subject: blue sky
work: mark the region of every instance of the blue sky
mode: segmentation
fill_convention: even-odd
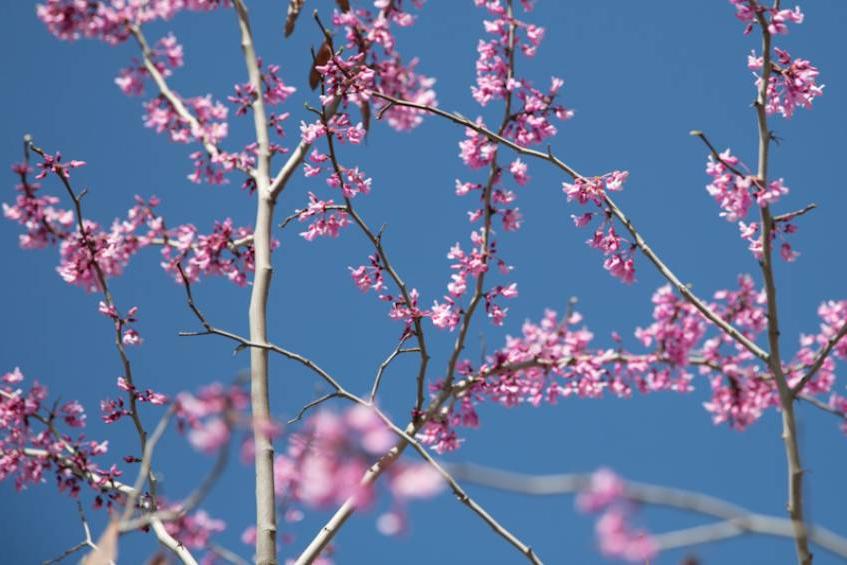
[[[735,284],[737,274],[759,270],[732,224],[724,221],[704,188],[706,150],[687,133],[697,128],[750,163],[755,161],[754,91],[745,56],[759,42],[744,36],[728,2],[541,2],[528,19],[548,28],[546,39],[536,59],[519,61],[519,73],[544,86],[553,74],[566,80],[561,99],[577,113],[552,143],[556,153],[585,174],[626,168],[632,174],[618,202],[668,264],[702,296]],[[193,222],[203,231],[227,215],[241,225],[253,222],[254,201],[237,186],[195,186],[188,181],[189,152],[142,127],[140,100],[121,95],[112,78],[137,54],[131,43],[112,49],[98,42],[59,43],[35,18],[33,2],[4,2],[0,7],[0,43],[7,85],[0,93],[0,154],[9,164],[20,159],[22,134],[30,132],[43,147],[90,163],[73,174],[79,185],[91,188],[85,202],[87,215],[105,224],[126,212],[134,194],[159,196],[170,224]],[[773,411],[745,433],[713,426],[702,406],[708,384],[698,379],[696,392],[594,401],[569,400],[536,409],[484,406],[481,429],[467,432],[464,448],[447,458],[533,473],[589,471],[606,464],[628,478],[700,491],[731,500],[761,513],[785,513],[785,470],[779,415]],[[819,66],[826,94],[790,121],[772,120],[781,141],[772,154],[772,173],[793,189],[780,212],[817,202],[819,208],[801,220],[793,242],[802,255],[796,263],[776,266],[785,349],[792,353],[800,333],[817,331],[816,306],[825,299],[846,299],[844,250],[837,230],[847,204],[842,172],[847,124],[847,63],[836,41],[847,24],[847,3],[821,0],[803,6],[807,20],[779,44]],[[4,262],[0,373],[17,366],[64,399],[77,398],[90,409],[90,437],[108,437],[118,460],[121,442],[134,441],[127,423],[107,427],[96,421],[98,400],[111,394],[120,367],[110,343],[111,327],[96,310],[97,298],[65,285],[55,272],[56,251],[28,252],[17,248],[17,225],[0,222],[0,254]],[[549,307],[562,310],[572,295],[601,346],[615,329],[631,341],[632,329],[650,321],[650,295],[662,282],[643,257],[637,259],[637,285],[623,286],[603,271],[599,255],[583,243],[587,233],[573,228],[557,170],[531,162],[532,183],[519,194],[525,227],[500,239],[502,253],[514,266],[521,293],[501,330],[482,322],[473,327],[469,355],[477,358],[482,333],[490,349]],[[453,196],[454,179],[469,177],[457,156],[462,130],[432,118],[412,133],[399,135],[378,123],[355,157],[374,179],[372,195],[361,199],[360,210],[374,224],[387,224],[384,241],[406,281],[420,290],[427,304],[441,296],[450,272],[445,254],[452,243],[467,239],[466,203]],[[280,237],[270,308],[270,335],[275,342],[314,358],[354,391],[365,391],[377,365],[393,347],[399,329],[373,295],[362,295],[351,283],[346,267],[363,263],[371,249],[352,229],[339,239],[306,243],[292,231]],[[112,287],[121,306],[139,305],[144,346],[132,353],[140,385],[171,394],[215,380],[229,381],[250,362],[213,338],[178,338],[177,331],[196,328],[180,287],[158,268],[157,252],[140,254]],[[375,512],[356,516],[337,538],[338,563],[520,562],[520,557],[447,494],[411,508],[411,532],[391,540],[375,532]],[[472,117],[481,112],[469,94],[483,15],[470,1],[430,0],[416,26],[399,34],[403,53],[421,56],[420,72],[436,77],[440,105]],[[468,490],[551,563],[603,562],[594,548],[593,519],[576,513],[571,497],[531,499],[470,486]],[[49,483],[17,495],[11,484],[0,484],[0,544],[9,563],[41,562],[79,541],[81,533],[74,505]],[[188,14],[148,27],[151,39],[173,30],[186,48],[186,67],[176,72],[171,85],[186,95],[212,93],[222,100],[245,75],[233,13],[224,11],[204,15]],[[847,534],[843,484],[847,461],[846,440],[833,418],[801,404],[798,410],[811,520]],[[305,17],[290,40],[281,37],[285,2],[251,2],[259,52],[266,61],[281,64],[284,80],[300,88],[288,103],[294,125],[304,116],[301,103],[314,99],[306,84],[310,48],[320,35]],[[207,510],[230,525],[220,542],[249,557],[238,536],[253,519],[252,470],[235,462],[208,500]],[[708,563],[791,563],[794,557],[791,541],[747,537],[691,550]],[[219,279],[196,285],[197,298],[214,324],[246,334],[249,293]],[[172,433],[157,452],[166,490],[175,496],[187,492],[211,464],[210,458],[187,452],[184,440]],[[312,374],[275,358],[272,362],[273,412],[286,419],[321,389]],[[385,379],[386,409],[405,415],[413,385],[413,364],[397,362]],[[642,515],[651,531],[661,532],[699,523],[696,517],[651,509]],[[299,175],[280,200],[280,217],[305,204],[307,190],[327,190]],[[282,550],[292,556],[329,515],[315,511],[293,529],[298,541]],[[151,538],[135,534],[121,542],[126,562],[141,562],[155,544]],[[434,376],[445,364],[453,336],[432,331]],[[246,139],[249,123],[232,120],[233,139]],[[677,563],[687,551],[662,554],[658,563]],[[318,0],[306,4],[328,14],[333,2]],[[4,201],[11,201],[14,176],[7,175]],[[816,563],[837,563],[836,559],[818,550]]]

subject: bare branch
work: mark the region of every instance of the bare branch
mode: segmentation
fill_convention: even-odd
[[[375,407],[371,407],[384,423],[397,435],[413,447],[416,452],[440,474],[450,487],[457,499],[475,513],[498,534],[525,556],[530,562],[538,565],[542,563],[532,548],[528,546],[502,525],[478,503],[470,497],[449,472],[436,460],[430,455],[426,448],[410,435],[396,425],[380,410]]]
[[[181,561],[185,565],[198,565],[196,560],[187,548],[171,536],[167,531],[162,521],[158,520],[152,520],[151,525],[153,530],[161,544],[174,553]]]
[[[817,206],[814,202],[801,209],[791,212],[779,215],[773,217],[773,221],[777,223],[790,221],[807,213],[817,208]]]
[[[383,375],[388,366],[400,355],[406,353],[419,352],[420,348],[401,348],[404,342],[400,341],[394,350],[380,365],[377,371],[372,387],[370,395],[370,403],[374,404],[380,386]]]
[[[337,391],[324,395],[304,405],[296,417],[288,421],[289,425],[300,421],[305,414],[308,410],[318,406],[324,402],[329,400],[340,396],[339,392]]]
[[[146,479],[151,473],[153,453],[158,442],[164,434],[172,417],[177,409],[174,403],[165,413],[160,420],[152,435],[148,438],[145,447],[137,478],[127,499],[121,521],[125,521],[129,519],[134,511],[139,497]]]

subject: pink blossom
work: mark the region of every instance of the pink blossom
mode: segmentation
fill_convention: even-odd
[[[623,509],[613,508],[602,515],[598,520],[596,526],[596,531],[598,538],[601,552],[607,557],[620,558],[635,563],[643,563],[652,560],[658,551],[655,541],[647,532],[633,528],[629,522],[628,515]]]
[[[432,307],[430,316],[434,325],[439,328],[446,329],[453,331],[460,321],[460,313],[450,299],[446,299],[444,303],[434,302]]]
[[[224,521],[212,518],[205,510],[200,510],[192,514],[186,515],[175,521],[170,521],[165,524],[166,530],[180,543],[191,549],[203,549],[208,547],[210,538],[214,535],[222,532],[226,529],[226,525]]]
[[[19,367],[15,367],[14,370],[5,374],[0,378],[4,383],[11,384],[15,384],[19,383],[23,381],[24,377]]]

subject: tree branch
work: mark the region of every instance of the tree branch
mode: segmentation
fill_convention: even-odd
[[[145,69],[149,73],[160,93],[164,97],[181,119],[188,123],[193,132],[202,132],[203,128],[198,120],[185,105],[182,100],[175,92],[171,90],[165,78],[154,63],[152,58],[153,54],[140,26],[136,24],[128,24],[128,29],[138,44],[142,54],[142,58]],[[213,162],[221,158],[221,150],[205,136],[201,141],[201,143]],[[252,171],[238,167],[241,171],[252,175]]]
[[[760,207],[762,230],[761,236],[762,256],[760,263],[767,299],[768,337],[770,352],[768,364],[777,384],[782,411],[783,431],[788,471],[788,500],[787,509],[793,523],[798,562],[804,565],[812,565],[812,555],[808,546],[808,532],[804,522],[803,501],[803,470],[799,452],[794,409],[795,396],[783,371],[780,350],[780,335],[776,289],[773,271],[772,238],[774,223],[768,204]],[[766,108],[771,67],[771,34],[763,11],[755,9],[756,15],[762,35],[763,68],[758,94],[754,105],[758,124],[758,184],[763,189],[767,186],[769,151],[771,133],[768,126]],[[753,9],[758,8],[756,0],[750,0]]]
[[[795,538],[792,520],[755,513],[729,502],[697,492],[624,480],[624,497],[638,503],[675,509],[721,519],[721,523],[655,536],[661,549],[668,549],[747,534],[757,534],[780,537]],[[588,473],[533,475],[510,472],[473,464],[445,464],[446,469],[458,480],[500,490],[535,496],[549,496],[580,493],[590,485],[592,475]],[[814,543],[840,557],[847,557],[847,539],[825,528],[818,526],[809,526],[809,534]]]

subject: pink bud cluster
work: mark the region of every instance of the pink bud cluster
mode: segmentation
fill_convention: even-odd
[[[168,20],[181,10],[206,11],[230,5],[229,0],[156,0],[148,2],[142,2],[119,0],[98,1],[90,0],[48,0],[43,4],[37,4],[36,15],[47,27],[50,32],[59,39],[72,41],[82,38],[90,38],[99,39],[111,45],[122,43],[130,37],[129,24],[139,25],[160,19]]]
[[[349,224],[348,214],[343,210],[338,210],[332,199],[325,201],[319,200],[313,192],[308,193],[310,202],[307,208],[299,212],[297,216],[301,223],[313,217],[305,231],[299,234],[309,242],[320,236],[327,236],[335,238],[339,236],[340,230]]]
[[[229,442],[232,428],[239,419],[247,418],[246,411],[249,406],[249,396],[242,387],[234,385],[227,387],[219,383],[214,383],[203,388],[196,393],[183,392],[176,396],[178,422],[180,430],[187,430],[189,443],[198,451],[209,454],[215,453]]]
[[[823,95],[823,85],[817,85],[818,69],[805,59],[793,59],[787,51],[774,47],[777,61],[772,61],[766,92],[765,111],[769,114],[779,113],[786,118],[791,118],[796,108],[810,108],[814,98]],[[802,24],[804,15],[798,6],[791,10],[763,6],[756,0],[728,0],[736,7],[738,19],[747,24],[744,34],[749,34],[761,18],[771,36],[784,35],[788,34],[788,24]],[[764,56],[757,56],[754,50],[748,58],[748,68],[755,72],[757,89],[761,89],[763,77],[757,72],[763,72]]]
[[[706,186],[706,190],[716,201],[722,209],[720,216],[738,224],[741,237],[748,241],[750,250],[757,259],[761,259],[763,251],[759,222],[745,222],[754,201],[761,207],[769,206],[778,202],[782,196],[788,194],[789,190],[782,178],[770,181],[765,187],[739,159],[727,149],[716,158],[710,153],[706,167],[706,172],[713,180]],[[775,222],[771,235],[772,239],[781,238],[780,255],[786,261],[794,261],[799,255],[783,237],[796,232],[797,228],[789,217]]]
[[[814,98],[822,95],[824,86],[816,84],[819,70],[807,60],[798,58],[792,59],[789,53],[779,48],[774,48],[778,64],[772,65],[772,71],[768,79],[767,98],[765,109],[768,114],[778,113],[787,118],[791,118],[796,108],[811,108]],[[763,58],[758,56],[753,52],[748,58],[748,68],[754,71],[761,71],[763,64]],[[760,88],[762,80],[761,76],[757,75],[756,85]]]
[[[98,307],[100,313],[114,321],[116,329],[121,333],[122,343],[125,345],[140,345],[143,341],[138,332],[130,326],[137,321],[137,317],[138,307],[136,306],[130,308],[125,316],[121,316],[118,312],[117,308],[110,302],[100,301]]]
[[[172,70],[184,66],[184,55],[182,45],[178,43],[176,38],[172,33],[160,38],[151,50],[150,55],[153,66],[165,77],[172,75]],[[144,82],[149,73],[146,67],[138,60],[134,58],[132,66],[121,69],[115,83],[126,95],[137,96],[144,94]]]
[[[213,518],[204,510],[200,510],[194,513],[182,516],[176,520],[169,521],[164,525],[167,532],[176,539],[179,543],[192,550],[209,549],[211,537],[226,530],[226,523],[222,520]],[[207,554],[208,559],[204,559],[202,563],[214,563],[217,557],[212,554]],[[160,508],[168,508],[167,502],[161,501]]]
[[[322,104],[327,105],[337,98],[341,100],[346,104],[351,103],[360,107],[368,102],[375,87],[375,71],[365,64],[365,53],[359,53],[346,58],[333,54],[325,65],[319,65],[314,68],[321,76],[324,87],[324,92],[320,98]]]
[[[522,146],[537,145],[558,132],[550,120],[551,116],[561,120],[571,119],[574,112],[557,103],[555,99],[564,82],[555,76],[551,81],[551,86],[545,93],[533,87],[531,81],[513,76],[513,62],[516,49],[528,57],[534,56],[544,36],[544,28],[517,19],[507,8],[503,1],[475,0],[475,5],[484,7],[494,19],[484,22],[486,32],[494,37],[488,40],[480,40],[477,47],[478,55],[476,66],[476,85],[471,88],[473,97],[483,107],[493,100],[510,98],[510,105],[519,99],[523,106],[514,112],[502,133]]]
[[[745,348],[728,335],[709,324],[692,304],[675,294],[668,285],[654,292],[653,324],[635,330],[635,336],[650,353],[631,353],[621,349],[591,349],[593,334],[582,325],[582,316],[575,311],[561,319],[549,309],[540,323],[524,322],[521,337],[507,337],[505,346],[476,368],[468,360],[457,364],[457,373],[464,379],[452,385],[460,399],[444,414],[435,416],[425,424],[418,438],[439,452],[456,450],[462,442],[456,432],[456,427],[477,427],[480,423],[474,406],[488,399],[508,407],[526,403],[537,406],[544,402],[555,403],[559,397],[599,398],[608,393],[627,399],[635,390],[642,393],[669,391],[684,393],[693,390],[693,368],[709,380],[712,398],[703,405],[716,424],[726,423],[741,431],[760,418],[767,409],[779,406],[778,390],[766,367]],[[739,289],[717,291],[709,307],[753,342],[767,329],[765,292],[756,288],[751,276],[739,276]],[[839,332],[847,318],[847,301],[830,301],[820,306],[821,326],[819,334],[801,336],[800,347],[792,360],[783,367],[790,386],[796,387],[820,353]],[[835,382],[834,359],[828,358],[802,390],[812,396],[830,394]],[[834,344],[834,357],[847,359],[847,337]],[[443,382],[432,386],[433,395],[442,393]]]
[[[87,483],[96,491],[108,486],[110,482],[121,476],[122,472],[114,465],[106,469],[100,467],[93,459],[108,452],[108,441],[100,442],[87,440],[83,434],[76,437],[58,431],[58,423],[62,422],[70,428],[84,428],[86,417],[83,407],[74,400],[49,408],[47,389],[36,381],[25,391],[19,386],[25,379],[20,369],[16,368],[0,377],[0,481],[13,477],[18,490],[47,481],[44,475],[53,472],[60,492],[66,492],[73,497],[78,497],[83,484]]]
[[[25,233],[19,236],[19,243],[22,248],[27,249],[43,248],[52,244],[56,244],[65,237],[73,224],[74,218],[73,212],[55,207],[60,202],[60,198],[50,195],[38,196],[37,192],[42,186],[37,183],[32,183],[27,179],[32,170],[26,163],[13,165],[12,170],[20,177],[20,181],[15,188],[18,194],[14,203],[10,205],[3,202],[3,213],[6,218],[23,226]]]
[[[635,563],[643,563],[651,560],[656,556],[658,549],[655,542],[648,532],[632,526],[632,518],[637,508],[625,495],[624,483],[612,470],[602,468],[592,474],[588,487],[576,497],[576,506],[584,513],[602,513],[596,523],[595,529],[600,550],[606,557],[625,560]]]
[[[488,247],[487,256],[484,250],[486,246],[482,229],[471,233],[471,241],[474,246],[471,251],[465,252],[458,242],[450,250],[447,257],[455,262],[450,267],[455,271],[451,276],[451,282],[447,284],[448,295],[444,296],[443,302],[434,302],[431,314],[435,326],[444,329],[454,330],[464,312],[456,301],[467,293],[469,278],[478,278],[488,271],[488,263],[496,258],[497,251],[496,243],[492,242]],[[496,285],[483,293],[486,313],[496,326],[502,325],[508,310],[495,302],[498,297],[510,299],[518,296],[517,283],[511,283],[507,285]],[[501,274],[506,275],[513,269],[501,259],[496,259]]]
[[[657,352],[674,367],[683,367],[689,364],[691,352],[699,345],[707,330],[707,322],[691,303],[678,297],[669,284],[660,288],[653,294],[652,301],[654,305],[653,314],[653,323],[646,328],[636,328],[635,335],[645,347],[655,346]]]
[[[765,19],[769,33],[773,35],[788,34],[788,23],[802,24],[804,16],[799,7],[795,7],[794,10],[763,6],[756,0],[728,0],[736,9],[736,17],[745,24],[747,24],[744,31],[745,35],[750,34],[759,16],[761,16]]]
[[[344,167],[337,161],[337,155],[334,160],[330,154],[323,153],[315,148],[309,155],[308,161],[304,163],[304,174],[307,178],[325,174],[325,181],[328,186],[335,189],[340,189],[344,198],[349,200],[360,194],[368,195],[371,189],[372,181],[359,167]],[[348,140],[351,144],[358,145],[363,141],[366,132],[361,122],[352,125],[347,112],[334,115],[323,123],[322,118],[314,123],[308,124],[301,122],[301,137],[303,142],[311,144],[323,137],[330,136],[336,141],[343,143]],[[333,153],[333,147],[329,146],[328,152]]]
[[[279,76],[280,65],[271,64],[264,70],[263,61],[259,60],[259,67],[261,75],[262,95],[264,103],[270,106],[274,106],[282,104],[296,91],[295,87],[287,86]],[[254,87],[249,83],[235,85],[235,96],[231,96],[227,99],[237,106],[235,115],[244,115],[248,112],[257,96]]]
[[[750,352],[724,333],[720,333],[702,342],[701,353],[704,363],[700,365],[700,373],[709,378],[713,398],[703,405],[711,415],[715,424],[727,423],[735,429],[742,430],[761,417],[766,409],[778,405],[778,396],[775,384],[762,378],[764,370]],[[740,330],[745,337],[754,340],[767,329],[766,296],[764,292],[756,288],[753,279],[746,274],[738,278],[739,289],[734,291],[724,290],[716,292],[710,306],[717,314]]]
[[[289,435],[286,450],[275,457],[276,493],[283,505],[289,508],[285,520],[296,521],[303,515],[292,507],[301,505],[313,508],[333,507],[353,496],[359,509],[371,506],[377,497],[377,490],[374,484],[364,485],[360,483],[361,476],[378,458],[394,445],[396,438],[374,411],[364,406],[357,405],[340,414],[324,410],[308,418],[300,431]],[[385,475],[387,491],[391,498],[391,510],[379,518],[378,525],[381,532],[387,535],[399,533],[405,523],[405,509],[409,500],[433,497],[443,489],[443,480],[436,470],[424,462],[416,463],[400,460],[388,468]]]
[[[161,201],[155,197],[145,200],[137,196],[125,220],[114,220],[108,232],[89,219],[82,219],[83,233],[74,224],[74,213],[55,207],[59,199],[52,196],[37,196],[40,185],[29,183],[27,176],[32,169],[21,163],[12,168],[22,181],[15,187],[19,193],[14,204],[3,204],[4,217],[22,225],[27,232],[19,237],[23,248],[42,248],[50,244],[59,244],[60,261],[57,271],[66,282],[81,287],[90,292],[102,290],[95,264],[106,278],[119,276],[137,252],[150,245],[161,245],[163,257],[162,267],[181,282],[176,264],[182,261],[185,274],[192,283],[201,276],[223,275],[240,286],[246,285],[248,275],[254,268],[252,230],[245,227],[234,227],[230,218],[216,223],[211,234],[199,234],[195,226],[187,224],[166,230],[164,219],[154,211]],[[43,163],[41,177],[52,171],[67,180],[67,167],[78,166],[83,162],[72,161],[65,166],[58,157],[47,155]],[[141,343],[134,329],[124,336],[127,344]],[[115,319],[118,313],[103,305],[102,313]]]
[[[587,212],[578,216],[571,215],[575,225],[580,228],[588,225],[596,215],[601,215],[603,222],[596,228],[592,238],[587,241],[588,245],[602,252],[605,258],[603,266],[611,274],[622,281],[629,284],[635,281],[634,254],[636,248],[635,244],[620,236],[614,228],[611,209],[606,207],[605,196],[606,191],[620,191],[629,175],[627,171],[616,171],[597,177],[590,178],[580,177],[576,178],[573,183],[563,183],[563,190],[569,201],[575,200],[581,205],[592,203],[599,208],[607,208],[600,214],[593,212]]]
[[[239,286],[247,286],[248,274],[254,270],[254,251],[252,243],[252,229],[245,227],[234,227],[231,219],[227,218],[223,221],[216,221],[212,232],[207,235],[199,234],[196,228],[190,224],[182,225],[166,232],[166,244],[162,249],[162,267],[175,276],[177,282],[181,282],[181,277],[176,265],[182,263],[183,271],[189,282],[196,282],[202,276],[224,276]],[[272,243],[272,250],[279,245],[275,239]]]
[[[378,0],[373,3],[376,11],[360,8],[343,11],[335,11],[332,18],[332,26],[343,30],[346,42],[345,49],[358,54],[353,57],[362,57],[360,62],[371,70],[362,82],[361,78],[353,79],[367,88],[366,84],[386,95],[426,105],[437,105],[436,94],[432,87],[436,80],[417,73],[416,68],[419,62],[417,58],[405,63],[397,49],[397,41],[392,29],[393,24],[402,28],[412,26],[416,17],[403,9],[403,2],[395,0]],[[383,104],[380,109],[381,114],[392,128],[399,131],[409,131],[423,122],[423,112],[410,108]],[[419,10],[423,5],[423,0],[411,0]],[[366,101],[365,96],[357,102]]]
[[[523,145],[538,144],[557,130],[547,120],[551,114],[562,119],[569,118],[571,113],[553,104],[555,93],[562,83],[554,79],[554,87],[547,96],[531,88],[529,81],[513,78],[515,50],[520,47],[527,56],[533,56],[543,36],[543,29],[516,19],[499,0],[485,2],[475,1],[475,5],[484,7],[497,20],[484,22],[486,31],[494,35],[493,39],[478,43],[477,86],[472,88],[473,96],[482,107],[497,99],[505,100],[507,112],[498,134]],[[446,256],[455,262],[450,266],[454,271],[443,300],[434,302],[430,314],[435,326],[453,331],[466,311],[457,302],[467,291],[469,278],[481,279],[495,260],[502,275],[508,275],[512,268],[501,258],[497,257],[497,243],[491,219],[499,215],[504,231],[518,231],[524,218],[515,203],[518,195],[504,185],[505,170],[497,162],[498,147],[494,140],[472,128],[465,128],[465,139],[459,143],[461,160],[471,169],[490,168],[488,182],[484,184],[457,179],[455,185],[458,197],[479,191],[480,207],[468,212],[469,222],[484,224],[470,234],[472,248],[466,252],[457,242]],[[497,302],[498,298],[513,298],[517,296],[517,285],[513,283],[495,285],[488,289],[479,288],[487,315],[495,325],[502,325],[508,310]],[[508,172],[518,186],[525,186],[529,180],[527,164],[518,157],[508,167]],[[521,110],[510,112],[515,99],[524,102]],[[478,117],[475,125],[486,127],[483,119]],[[529,11],[530,3],[524,3],[524,8]]]

